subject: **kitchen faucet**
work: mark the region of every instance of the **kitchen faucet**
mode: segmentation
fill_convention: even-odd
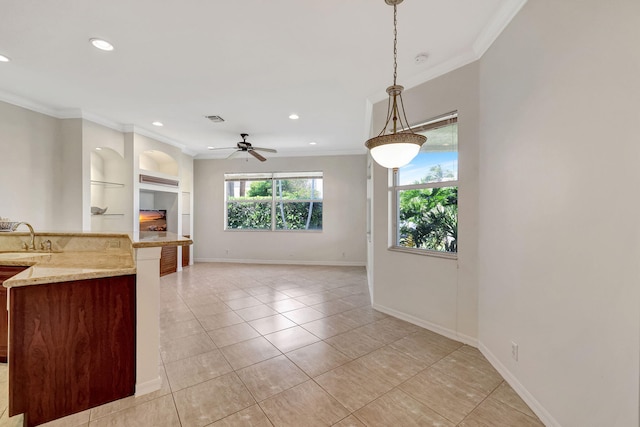
[[[25,222],[20,222],[18,223],[12,227],[12,231],[14,231],[22,224],[26,225],[29,229],[30,233],[30,243],[23,242],[23,249],[28,250],[36,250],[35,243],[35,233],[33,228],[29,223]]]

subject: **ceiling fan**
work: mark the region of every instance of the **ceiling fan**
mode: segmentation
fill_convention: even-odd
[[[245,140],[249,135],[245,133],[241,133],[242,141],[237,142],[236,147],[231,147],[215,148],[212,150],[232,149],[236,150],[227,157],[227,159],[232,158],[238,155],[238,153],[246,152],[250,154],[254,157],[262,162],[268,160],[256,151],[260,151],[272,153],[277,153],[277,150],[268,148],[257,147],[251,146],[253,145]]]

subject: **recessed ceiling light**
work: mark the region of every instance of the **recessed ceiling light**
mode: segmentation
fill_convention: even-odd
[[[11,59],[8,57],[4,55],[0,54],[0,62],[10,62]]]
[[[299,116],[297,114],[293,113],[294,114],[289,115],[289,117],[291,120],[295,120],[299,119]]]
[[[151,123],[153,124],[152,125],[159,127],[161,127],[165,125],[161,122],[159,121],[155,121]]]
[[[314,141],[313,141],[308,143],[311,145],[315,145],[318,143]]]
[[[427,53],[423,52],[418,54],[414,57],[415,64],[421,64],[427,61],[429,55]]]
[[[90,41],[93,46],[101,50],[107,51],[111,51],[115,49],[114,48],[112,44],[107,41],[101,39],[95,38],[91,38]]]
[[[207,149],[212,150],[216,149],[214,148],[216,147],[208,146]]]
[[[95,151],[96,149],[96,151],[100,151],[103,149],[100,147],[96,147]]]

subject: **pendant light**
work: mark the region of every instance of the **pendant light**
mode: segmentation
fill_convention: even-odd
[[[374,160],[383,167],[396,169],[409,163],[418,153],[426,140],[425,136],[413,133],[407,121],[402,99],[402,93],[404,87],[396,84],[397,72],[397,6],[404,0],[385,0],[386,3],[394,7],[394,64],[393,85],[388,87],[386,91],[389,96],[387,117],[384,127],[377,136],[366,141],[365,145],[369,150]]]

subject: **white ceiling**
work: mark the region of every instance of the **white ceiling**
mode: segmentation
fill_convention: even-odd
[[[61,118],[82,117],[125,131],[132,130],[178,146],[199,158],[227,156],[228,152],[210,152],[207,147],[234,146],[244,131],[254,145],[278,149],[280,155],[347,154],[366,152],[362,143],[369,137],[368,104],[386,98],[385,90],[392,82],[393,9],[382,0],[164,0],[117,0],[107,1],[85,0],[0,0],[0,53],[13,59],[8,63],[0,63],[0,99]],[[407,0],[398,6],[398,83],[409,88],[479,58],[527,0]],[[97,51],[88,41],[91,37],[105,38],[116,47],[112,52]],[[430,58],[420,65],[414,62],[416,54],[426,52]],[[211,123],[204,115],[221,115],[225,123]],[[301,117],[296,122],[287,118],[294,111]],[[161,129],[150,124],[157,120],[165,124]]]

